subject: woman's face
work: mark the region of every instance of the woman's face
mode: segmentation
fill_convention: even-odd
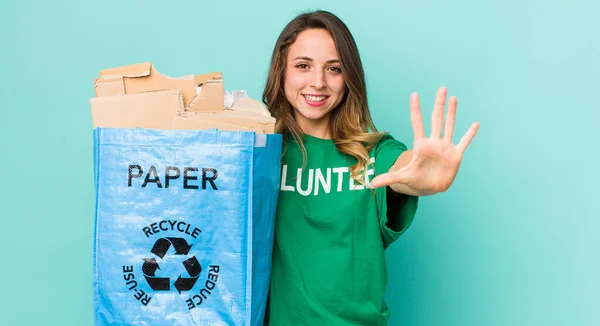
[[[341,101],[344,94],[345,86],[338,54],[333,40],[328,31],[321,29],[309,29],[300,33],[288,51],[284,82],[284,87],[286,98],[293,107],[296,120],[306,134],[318,127],[327,127],[331,112]]]

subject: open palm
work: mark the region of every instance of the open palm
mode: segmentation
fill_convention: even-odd
[[[412,156],[409,162],[397,161],[388,173],[382,174],[374,178],[371,182],[374,187],[390,186],[395,190],[401,192],[407,192],[420,195],[428,195],[446,191],[455,179],[465,151],[479,129],[479,123],[474,122],[456,146],[452,141],[456,113],[457,101],[455,97],[450,97],[448,105],[448,111],[445,122],[443,118],[447,92],[446,87],[441,87],[437,93],[432,115],[432,121],[431,134],[429,138],[425,136],[419,98],[417,93],[412,94],[410,100],[410,112],[414,136],[414,143],[412,151]],[[442,136],[442,127],[444,123],[444,128]]]

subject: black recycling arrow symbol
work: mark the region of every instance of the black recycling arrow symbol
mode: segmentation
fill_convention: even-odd
[[[144,258],[144,263],[142,267],[143,273],[146,275],[151,276],[155,276],[155,272],[160,269],[159,265],[158,264],[154,258]]]
[[[178,291],[180,293],[183,291],[188,291],[192,289],[195,284],[198,277],[192,278],[182,278],[180,275],[176,281],[175,281],[174,285],[175,287]]]
[[[191,247],[184,238],[173,238],[169,237],[167,238],[161,238],[157,240],[152,249],[151,252],[161,258],[163,258],[166,254],[171,245],[172,244],[176,251],[176,255],[187,255]]]
[[[144,258],[144,263],[142,267],[142,270],[147,281],[150,286],[153,290],[160,291],[166,291],[170,290],[170,278],[163,278],[155,277],[155,272],[160,269],[158,264],[154,258]]]
[[[161,258],[165,256],[172,244],[175,251],[175,255],[187,255],[192,246],[188,244],[186,240],[181,238],[166,237],[168,238],[160,238],[156,241],[151,250],[152,253]],[[190,277],[182,277],[181,274],[173,284],[179,293],[191,290],[195,284],[202,270],[202,268],[195,256],[184,261],[183,264]],[[155,274],[160,268],[155,258],[144,258],[144,262],[142,270],[148,283],[153,290],[160,291],[170,291],[170,278],[157,278]]]
[[[183,262],[183,264],[191,277],[196,277],[201,273],[202,269],[202,268],[195,256],[194,256]]]
[[[184,278],[180,275],[174,284],[175,287],[180,294],[183,291],[187,291],[191,290],[197,281],[198,277],[202,270],[202,268],[195,256],[190,258],[183,262],[183,266],[184,265],[188,273],[192,277],[188,278]]]

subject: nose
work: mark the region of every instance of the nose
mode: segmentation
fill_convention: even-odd
[[[313,87],[316,89],[321,89],[325,87],[326,86],[325,73],[320,69],[315,69],[312,76],[311,85]]]

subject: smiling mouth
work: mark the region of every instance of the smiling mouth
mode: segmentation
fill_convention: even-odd
[[[304,97],[308,100],[314,102],[321,102],[328,98],[328,96],[322,95],[318,96],[310,95],[303,94]]]

